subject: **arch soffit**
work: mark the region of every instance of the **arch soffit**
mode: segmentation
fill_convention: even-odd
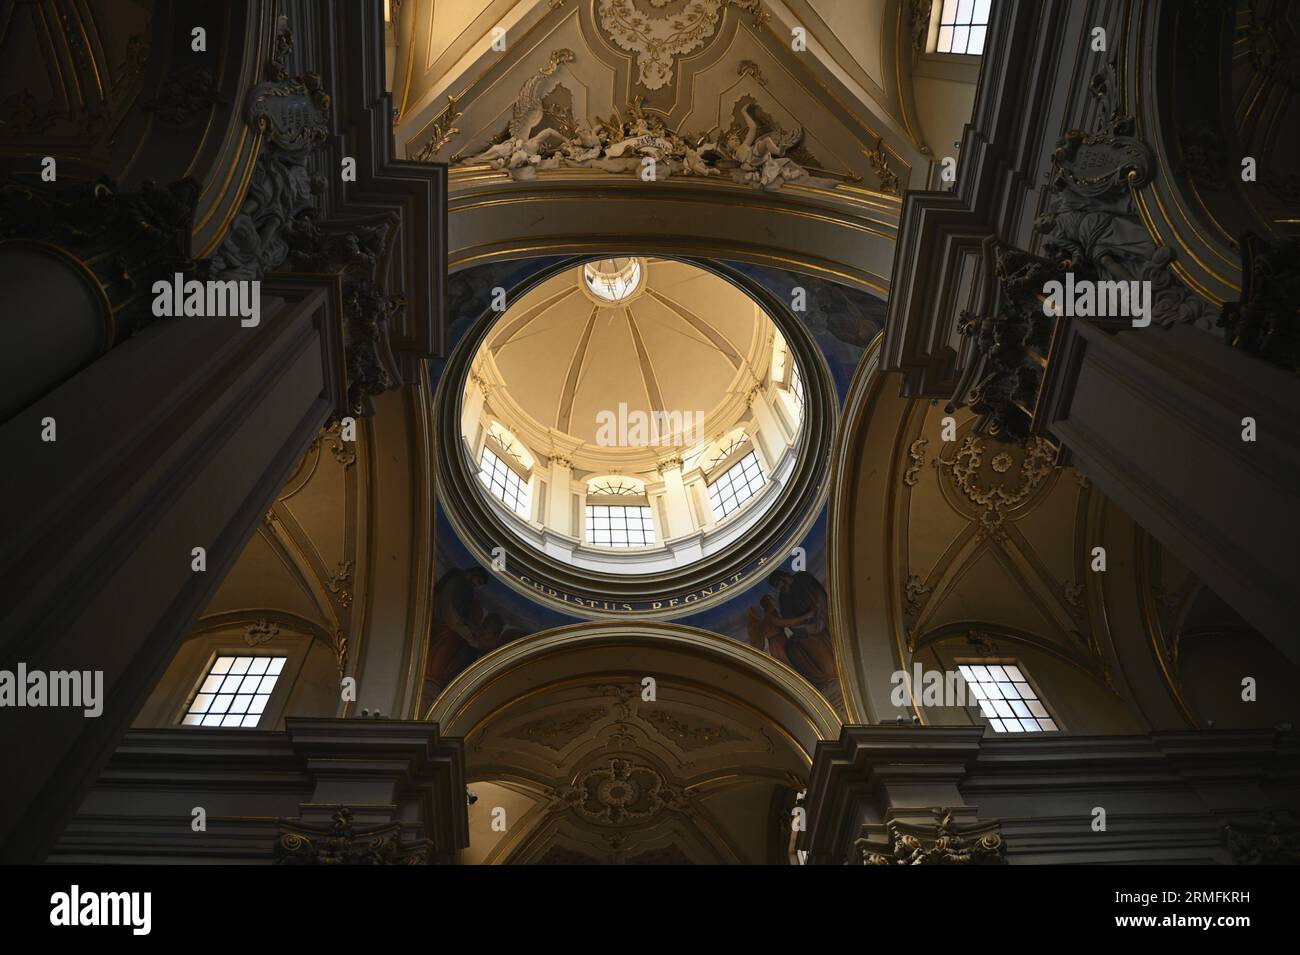
[[[585,678],[606,682],[627,679],[639,693],[642,678],[717,687],[718,695],[755,710],[771,724],[809,765],[818,740],[837,739],[842,721],[825,699],[797,673],[760,651],[737,640],[692,627],[668,623],[599,621],[560,627],[521,638],[478,659],[445,688],[425,715],[447,735],[466,737],[485,726],[524,695],[544,692],[547,687]]]

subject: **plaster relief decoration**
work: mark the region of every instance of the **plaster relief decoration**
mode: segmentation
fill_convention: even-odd
[[[264,618],[260,618],[244,628],[243,634],[245,643],[250,647],[255,647],[267,643],[280,634],[280,628]]]
[[[573,784],[557,790],[556,798],[586,819],[607,825],[619,825],[646,821],[652,819],[665,809],[682,810],[686,804],[686,796],[679,790],[667,784],[661,774],[653,768],[626,759],[611,758],[607,766],[590,769],[580,774]]]
[[[721,724],[707,724],[696,722],[690,722],[676,718],[662,709],[649,711],[642,719],[655,727],[660,734],[676,743],[679,748],[687,752],[731,741],[748,741],[747,737]]]
[[[1006,536],[1003,526],[1009,512],[1023,506],[1050,475],[1055,465],[1056,451],[1047,440],[1037,436],[1030,438],[1023,450],[993,450],[981,436],[967,435],[962,440],[957,450],[950,459],[937,458],[935,464],[963,499],[977,510],[980,526],[979,535],[1001,539]]]
[[[925,451],[928,441],[924,436],[912,442],[908,452],[909,462],[903,478],[904,484],[909,487],[913,487],[918,483],[920,472],[925,460]]]
[[[111,178],[103,177],[94,183],[73,179],[49,184],[9,179],[0,189],[0,240],[31,239],[55,245],[88,264],[107,295],[121,339],[155,321],[150,296],[141,294],[155,279],[194,267],[189,255],[190,232],[201,184],[188,177],[162,186],[146,178],[135,191],[123,191]]]
[[[714,37],[727,0],[692,0],[679,12],[673,15],[654,15],[639,8],[636,0],[597,0],[597,14],[603,34],[622,50],[635,54],[638,73],[637,82],[651,91],[659,89],[672,81],[676,57],[698,50]],[[653,7],[665,7],[669,0],[640,0]]]
[[[293,35],[288,26],[287,18],[282,16],[278,25],[274,52],[266,66],[267,78],[250,91],[246,108],[246,121],[260,130],[279,148],[291,150],[311,148],[323,142],[329,133],[330,96],[322,88],[319,74],[311,71],[292,77],[287,63],[294,47]]]
[[[554,716],[535,719],[503,734],[506,738],[532,742],[558,753],[564,749],[572,742],[587,733],[593,725],[606,717],[606,707],[598,706],[569,711]]]
[[[890,195],[901,196],[902,192],[901,180],[898,174],[889,168],[887,152],[884,147],[883,137],[878,137],[874,148],[861,150],[868,159],[880,182],[880,191]]]
[[[1240,240],[1242,263],[1242,294],[1239,301],[1224,303],[1219,321],[1229,345],[1254,354],[1293,373],[1300,373],[1300,245],[1293,236],[1270,241],[1248,231]]]
[[[976,433],[989,435],[1004,441],[1023,442],[1029,434],[1056,319],[1044,314],[1040,297],[1043,285],[1059,274],[1051,261],[993,239],[983,247],[983,268],[995,278],[995,300],[985,315],[962,310],[959,331],[963,338],[959,361],[963,370],[945,410],[950,414],[967,405],[978,417],[974,429]]]
[[[317,73],[290,76],[289,61],[295,42],[286,17],[279,18],[274,49],[264,69],[265,79],[248,92],[244,120],[262,133],[265,143],[259,154],[245,198],[221,246],[207,264],[209,278],[216,279],[254,280],[279,267],[290,252],[286,234],[294,222],[315,213],[315,198],[326,189],[324,178],[309,171],[309,154],[328,134],[330,98],[323,90]]]
[[[463,116],[463,112],[457,109],[457,99],[453,96],[447,96],[447,104],[433,121],[431,134],[423,147],[411,158],[422,161],[428,161],[448,144],[462,130],[453,124]]]
[[[1163,327],[1184,323],[1213,331],[1219,317],[1209,302],[1190,291],[1176,276],[1173,249],[1154,242],[1137,211],[1137,191],[1150,184],[1155,166],[1149,146],[1134,136],[1136,121],[1123,111],[1114,62],[1093,77],[1089,91],[1099,101],[1100,127],[1088,133],[1074,128],[1059,140],[1054,151],[1045,211],[1035,220],[1045,257],[994,240],[985,244],[983,269],[995,278],[995,299],[982,314],[962,313],[961,377],[947,411],[967,406],[981,416],[975,431],[1021,442],[1029,433],[1056,324],[1070,319],[1045,314],[1042,306],[1044,286],[1068,273],[1077,281],[1150,282],[1150,321]],[[1118,329],[1130,326],[1129,318],[1100,320]]]
[[[1100,128],[1090,132],[1072,129],[1058,143],[1053,158],[1047,211],[1034,222],[1042,236],[1044,248],[1059,269],[1089,280],[1150,281],[1152,291],[1151,320],[1163,327],[1186,323],[1205,330],[1215,329],[1217,314],[1208,301],[1192,293],[1176,276],[1173,249],[1155,243],[1138,215],[1134,195],[1151,182],[1154,165],[1149,145],[1135,137],[1136,121],[1124,112],[1114,60],[1091,80],[1089,91],[1099,102]]]
[[[216,79],[209,70],[188,67],[174,70],[170,73],[155,98],[142,104],[144,109],[154,115],[161,122],[174,126],[184,126],[207,114],[211,107],[226,102],[218,88]]]
[[[153,3],[114,4],[111,0],[85,0],[76,4],[32,3],[4,5],[4,27],[0,31],[0,60],[5,66],[0,82],[0,138],[7,144],[41,142],[41,155],[102,156],[145,87],[145,73],[153,30]]]
[[[930,593],[932,588],[926,584],[918,575],[912,574],[907,576],[904,585],[905,611],[909,617],[915,617],[920,611],[926,595]]]
[[[453,155],[452,164],[489,166],[507,172],[516,180],[534,179],[538,172],[567,168],[594,168],[613,173],[643,174],[650,159],[656,181],[674,176],[722,177],[757,188],[773,190],[791,181],[828,188],[843,180],[812,175],[823,170],[803,146],[804,127],[783,128],[750,96],[741,97],[733,107],[730,126],[692,133],[671,129],[657,112],[644,108],[639,97],[628,104],[624,113],[592,121],[573,118],[571,106],[572,97],[555,76],[560,67],[575,60],[571,49],[554,50],[547,63],[524,83],[514,104],[509,126],[491,145],[469,156]],[[431,156],[439,149],[431,138],[414,156]],[[882,187],[897,188],[897,178],[885,168],[882,174]],[[752,63],[742,62],[737,75],[746,75]],[[549,116],[555,123],[533,132]]]

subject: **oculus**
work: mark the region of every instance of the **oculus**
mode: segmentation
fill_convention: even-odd
[[[642,259],[635,257],[625,257],[599,260],[583,264],[582,271],[583,287],[597,304],[617,305],[628,302],[643,290],[646,270]]]

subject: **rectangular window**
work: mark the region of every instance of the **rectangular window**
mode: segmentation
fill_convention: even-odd
[[[715,520],[719,520],[736,511],[762,488],[766,480],[755,451],[753,449],[708,486],[710,504]]]
[[[529,484],[507,465],[489,448],[484,446],[481,457],[479,477],[494,495],[518,515],[526,519],[531,518],[531,494]]]
[[[648,506],[626,505],[601,505],[586,506],[586,540],[596,546],[622,548],[654,546],[656,540],[651,510]]]
[[[218,656],[188,707],[182,723],[191,725],[253,728],[257,726],[287,658],[266,656]]]
[[[940,12],[936,48],[937,53],[982,55],[988,21],[991,0],[943,0]]]
[[[971,698],[978,704],[981,713],[998,733],[1057,731],[1058,727],[1018,665],[1009,664],[959,664],[959,669]]]

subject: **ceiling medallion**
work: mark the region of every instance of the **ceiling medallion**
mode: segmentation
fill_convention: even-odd
[[[686,799],[680,791],[668,785],[657,771],[647,766],[634,763],[626,759],[612,758],[607,767],[591,769],[581,774],[572,786],[563,787],[557,791],[558,798],[584,817],[593,821],[611,825],[617,825],[651,819],[665,809],[682,809]]]
[[[1044,482],[1054,469],[1056,455],[1052,445],[1037,435],[1028,441],[1018,460],[1008,449],[992,455],[985,470],[986,439],[968,434],[963,440],[951,460],[936,459],[935,464],[947,477],[963,498],[980,510],[980,534],[1001,538],[1005,533],[1002,526],[1008,512],[1023,505]]]

